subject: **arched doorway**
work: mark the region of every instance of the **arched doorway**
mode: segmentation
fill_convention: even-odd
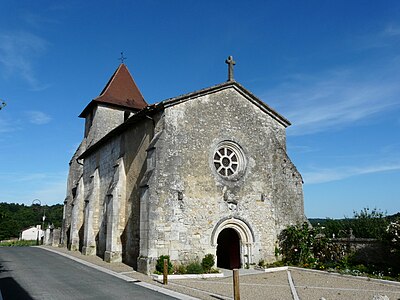
[[[253,249],[255,241],[254,234],[248,222],[241,218],[229,217],[220,220],[215,226],[211,235],[211,245],[216,247],[217,261],[217,266],[222,268],[226,267],[230,269],[233,268],[240,268],[242,265],[254,263],[253,259]]]
[[[219,233],[217,241],[217,267],[228,269],[241,268],[240,251],[240,239],[238,234],[235,229],[229,228],[225,228]]]

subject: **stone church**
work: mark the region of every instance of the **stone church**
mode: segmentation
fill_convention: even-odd
[[[64,209],[62,243],[70,249],[88,255],[98,255],[108,262],[122,261],[145,273],[153,272],[157,257],[168,254],[173,261],[179,264],[201,259],[208,253],[215,255],[217,267],[238,268],[257,263],[262,259],[273,262],[278,233],[288,225],[305,221],[303,198],[302,177],[287,155],[286,148],[286,129],[291,123],[233,79],[233,60],[230,56],[226,61],[228,65],[228,81],[216,85],[149,105],[145,100],[125,64],[119,66],[98,97],[90,101],[79,116],[85,119],[84,138],[71,160]]]

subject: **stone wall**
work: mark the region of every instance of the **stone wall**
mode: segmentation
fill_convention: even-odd
[[[352,255],[353,263],[360,264],[368,265],[387,266],[400,266],[400,257],[394,253],[391,252],[389,246],[384,244],[380,241],[376,239],[366,238],[356,238],[334,238],[329,240],[331,243],[339,245],[344,249],[344,255]]]
[[[87,149],[94,144],[116,127],[124,122],[124,116],[125,112],[124,110],[113,107],[112,108],[102,104],[98,104],[93,110],[86,118],[85,131],[86,131],[85,135],[87,142]]]
[[[242,264],[257,263],[261,259],[268,261],[274,260],[275,242],[280,231],[289,225],[304,222],[302,178],[286,153],[285,121],[254,102],[253,98],[238,88],[233,86],[182,100],[179,104],[154,107],[133,117],[97,145],[80,161],[75,160],[108,133],[124,122],[124,111],[101,105],[94,109],[94,118],[87,117],[85,138],[71,161],[67,195],[64,212],[62,243],[87,255],[97,255],[110,262],[122,260],[140,271],[147,273],[154,267],[155,260],[161,255],[170,255],[171,259],[180,263],[203,258],[208,252],[216,255],[218,238],[221,231],[228,228],[234,229],[240,240],[240,260]],[[230,152],[229,167],[224,165]]]
[[[98,103],[86,117],[84,139],[71,159],[67,184],[67,195],[64,204],[64,212],[61,236],[61,244],[68,247],[70,250],[79,251],[83,250],[85,230],[87,235],[86,245],[89,239],[91,244],[96,237],[88,237],[88,235],[94,235],[90,227],[85,227],[85,209],[88,209],[89,198],[93,197],[93,202],[100,201],[96,195],[90,195],[89,191],[93,191],[93,167],[98,165],[98,161],[92,159],[88,167],[86,163],[86,176],[84,181],[83,177],[84,169],[83,162],[77,160],[79,156],[103,137],[112,130],[124,122],[124,110],[119,109]],[[86,218],[95,218],[95,231],[98,231],[99,206],[92,203],[89,207],[96,207],[95,211],[86,214]],[[85,248],[85,253],[91,253],[95,249],[94,245],[89,246]],[[102,248],[103,244],[100,243],[99,251],[104,252]],[[87,167],[92,173],[88,175]],[[107,159],[103,152],[103,158]],[[96,183],[101,186],[101,182]]]
[[[305,220],[303,208],[302,181],[300,175],[287,156],[285,150],[285,127],[252,103],[234,89],[228,89],[194,99],[166,108],[162,120],[163,129],[155,145],[156,169],[150,180],[149,188],[143,202],[147,202],[148,234],[146,240],[148,248],[143,254],[150,263],[161,255],[170,255],[172,260],[184,262],[202,257],[208,253],[216,254],[216,239],[222,225],[237,229],[242,236],[242,262],[257,263],[259,259],[273,260],[275,243],[278,233],[285,227]],[[213,162],[213,156],[220,142],[229,141],[241,148],[244,158],[244,166],[239,176],[230,181],[219,176]]]
[[[83,182],[85,189],[84,197],[86,206],[85,215],[85,238],[84,242],[83,253],[87,255],[91,255],[96,254],[103,257],[106,250],[107,210],[107,204],[111,199],[110,189],[112,188],[114,175],[117,161],[120,158],[121,152],[120,146],[121,142],[121,137],[119,136],[111,140],[98,150],[92,153],[84,159]]]
[[[69,164],[69,172],[67,182],[67,190],[66,197],[64,202],[63,217],[61,232],[61,239],[60,243],[64,246],[76,250],[79,248],[79,230],[83,222],[83,198],[80,200],[80,194],[83,187],[78,183],[82,180],[83,168],[82,164],[77,161],[78,157],[82,154],[86,147],[86,140],[84,139],[74,154]],[[71,230],[73,226],[75,230]]]
[[[149,118],[147,119],[129,128],[124,134],[124,165],[126,176],[126,191],[125,214],[120,216],[124,218],[120,223],[122,247],[122,260],[137,269],[137,261],[140,250],[140,204],[141,185],[144,177],[147,170],[147,151],[154,134],[156,121]]]
[[[83,253],[87,255],[96,255],[103,257],[105,261],[123,261],[135,267],[139,253],[139,241],[140,205],[139,200],[140,190],[139,186],[146,169],[146,152],[154,131],[153,120],[147,120],[130,127],[120,135],[115,135],[99,148],[84,159],[83,185],[85,188],[84,197],[86,206],[85,213],[85,226]]]
[[[44,231],[44,235],[43,244],[46,245],[56,247],[58,247],[60,244],[61,232],[61,228],[48,228]]]

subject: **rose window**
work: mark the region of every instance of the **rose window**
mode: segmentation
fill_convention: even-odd
[[[213,159],[213,163],[218,174],[225,178],[229,178],[233,177],[239,173],[244,167],[244,157],[242,152],[238,145],[234,144],[235,143],[225,141],[225,142],[221,143],[215,152]]]

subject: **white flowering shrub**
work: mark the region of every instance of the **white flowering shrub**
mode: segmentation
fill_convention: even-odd
[[[398,252],[400,255],[400,219],[398,219],[395,221],[390,223],[387,228],[386,231],[388,235],[388,241],[390,245],[392,252]]]

